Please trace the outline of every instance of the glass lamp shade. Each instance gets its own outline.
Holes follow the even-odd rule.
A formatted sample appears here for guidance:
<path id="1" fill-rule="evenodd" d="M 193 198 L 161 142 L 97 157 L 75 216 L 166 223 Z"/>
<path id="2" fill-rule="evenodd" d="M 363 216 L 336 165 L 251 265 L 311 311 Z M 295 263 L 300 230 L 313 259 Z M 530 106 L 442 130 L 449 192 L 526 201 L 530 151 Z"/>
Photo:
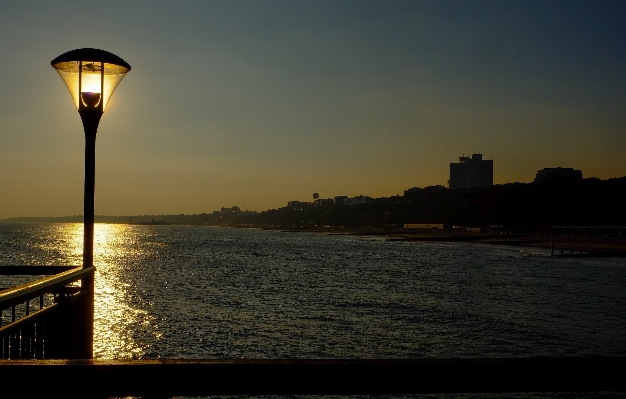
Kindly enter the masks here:
<path id="1" fill-rule="evenodd" d="M 53 60 L 51 64 L 62 78 L 70 92 L 78 110 L 93 110 L 104 111 L 115 89 L 123 78 L 131 69 L 130 65 L 119 57 L 103 50 L 93 49 L 78 49 L 63 54 Z"/>

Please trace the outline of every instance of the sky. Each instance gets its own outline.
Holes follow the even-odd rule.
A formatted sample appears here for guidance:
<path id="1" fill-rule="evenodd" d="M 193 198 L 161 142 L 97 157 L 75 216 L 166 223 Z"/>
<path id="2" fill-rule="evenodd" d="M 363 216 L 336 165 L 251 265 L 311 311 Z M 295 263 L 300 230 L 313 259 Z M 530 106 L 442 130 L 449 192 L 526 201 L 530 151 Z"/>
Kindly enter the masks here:
<path id="1" fill-rule="evenodd" d="M 310 200 L 315 191 L 324 199 L 338 195 L 384 197 L 401 194 L 408 188 L 448 183 L 450 163 L 475 152 L 494 160 L 494 183 L 531 182 L 539 169 L 559 166 L 581 169 L 584 177 L 612 178 L 626 176 L 626 1 L 443 1 L 181 1 L 0 1 L 0 219 L 23 216 L 82 215 L 83 191 L 84 137 L 80 118 L 61 79 L 50 65 L 52 58 L 72 49 L 90 47 L 107 50 L 123 58 L 133 67 L 114 93 L 101 120 L 97 138 L 95 214 L 102 215 L 186 214 L 205 213 L 232 206 L 259 211 L 286 206 L 289 200 Z"/>

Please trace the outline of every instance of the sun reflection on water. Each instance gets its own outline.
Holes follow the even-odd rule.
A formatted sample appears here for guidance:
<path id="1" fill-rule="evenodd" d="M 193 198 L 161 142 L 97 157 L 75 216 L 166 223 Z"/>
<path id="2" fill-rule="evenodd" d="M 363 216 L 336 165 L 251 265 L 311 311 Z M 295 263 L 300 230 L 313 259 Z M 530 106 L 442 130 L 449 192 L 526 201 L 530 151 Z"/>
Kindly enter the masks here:
<path id="1" fill-rule="evenodd" d="M 94 266 L 96 267 L 94 317 L 94 358 L 119 359 L 141 358 L 148 346 L 142 345 L 133 338 L 133 331 L 145 329 L 150 326 L 152 318 L 147 311 L 132 307 L 132 292 L 134 285 L 127 275 L 128 268 L 132 267 L 133 235 L 132 227 L 125 225 L 103 224 L 95 224 L 94 233 Z M 75 259 L 80 260 L 74 264 L 82 264 L 83 230 L 83 224 L 67 225 L 66 235 L 67 243 L 64 250 L 67 259 Z"/>

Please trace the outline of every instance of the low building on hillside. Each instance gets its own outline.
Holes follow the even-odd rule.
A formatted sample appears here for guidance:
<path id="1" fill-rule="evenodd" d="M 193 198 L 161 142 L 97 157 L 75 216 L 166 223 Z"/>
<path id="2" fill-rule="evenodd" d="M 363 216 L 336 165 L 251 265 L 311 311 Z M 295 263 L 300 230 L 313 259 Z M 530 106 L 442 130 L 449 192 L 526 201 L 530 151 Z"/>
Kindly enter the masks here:
<path id="1" fill-rule="evenodd" d="M 316 201 L 314 202 L 316 207 L 323 206 L 331 206 L 335 204 L 335 203 L 334 199 L 330 198 L 325 199 L 319 198 L 314 200 Z"/>
<path id="2" fill-rule="evenodd" d="M 558 181 L 581 181 L 583 177 L 581 170 L 576 170 L 572 168 L 567 168 L 557 167 L 555 168 L 545 168 L 538 171 L 534 180 L 535 183 L 542 183 Z"/>
<path id="3" fill-rule="evenodd" d="M 366 204 L 375 202 L 373 198 L 368 196 L 358 195 L 360 196 L 352 197 L 352 198 L 345 196 L 336 196 L 334 200 L 335 204 L 342 205 L 343 205 Z"/>
<path id="4" fill-rule="evenodd" d="M 318 206 L 316 202 L 312 202 L 294 201 L 289 201 L 287 207 L 296 210 L 301 210 L 306 209 L 313 208 Z"/>
<path id="5" fill-rule="evenodd" d="M 348 197 L 344 195 L 339 195 L 341 196 L 335 196 L 334 199 L 335 204 L 340 205 L 345 205 L 348 198 Z"/>
<path id="6" fill-rule="evenodd" d="M 404 191 L 404 196 L 412 196 L 422 192 L 423 189 L 419 187 L 413 187 Z"/>
<path id="7" fill-rule="evenodd" d="M 373 198 L 367 196 L 360 195 L 349 199 L 347 204 L 351 205 L 354 204 L 364 204 L 373 203 Z"/>

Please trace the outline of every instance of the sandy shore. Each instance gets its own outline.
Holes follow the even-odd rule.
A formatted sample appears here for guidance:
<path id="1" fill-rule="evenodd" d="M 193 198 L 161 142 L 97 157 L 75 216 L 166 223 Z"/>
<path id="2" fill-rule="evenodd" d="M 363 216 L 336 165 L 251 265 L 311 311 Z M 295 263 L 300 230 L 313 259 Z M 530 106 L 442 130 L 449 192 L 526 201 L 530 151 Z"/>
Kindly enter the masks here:
<path id="1" fill-rule="evenodd" d="M 504 245 L 534 247 L 538 247 L 546 249 L 553 249 L 555 255 L 560 255 L 561 251 L 566 252 L 610 252 L 620 256 L 626 256 L 626 237 L 561 236 L 517 234 L 480 233 L 466 232 L 439 232 L 435 231 L 411 232 L 404 230 L 363 229 L 342 228 L 319 228 L 291 229 L 276 229 L 287 232 L 301 232 L 320 233 L 334 235 L 383 236 L 389 240 L 410 241 L 472 242 L 493 245 Z"/>
<path id="2" fill-rule="evenodd" d="M 457 241 L 474 242 L 495 245 L 506 245 L 540 247 L 554 250 L 554 254 L 560 254 L 560 251 L 607 252 L 619 252 L 626 256 L 626 238 L 620 237 L 594 237 L 531 235 L 514 235 L 516 236 L 478 234 L 466 235 L 462 235 L 454 233 L 445 235 L 446 234 L 397 234 L 391 235 L 392 239 L 419 241 Z"/>

